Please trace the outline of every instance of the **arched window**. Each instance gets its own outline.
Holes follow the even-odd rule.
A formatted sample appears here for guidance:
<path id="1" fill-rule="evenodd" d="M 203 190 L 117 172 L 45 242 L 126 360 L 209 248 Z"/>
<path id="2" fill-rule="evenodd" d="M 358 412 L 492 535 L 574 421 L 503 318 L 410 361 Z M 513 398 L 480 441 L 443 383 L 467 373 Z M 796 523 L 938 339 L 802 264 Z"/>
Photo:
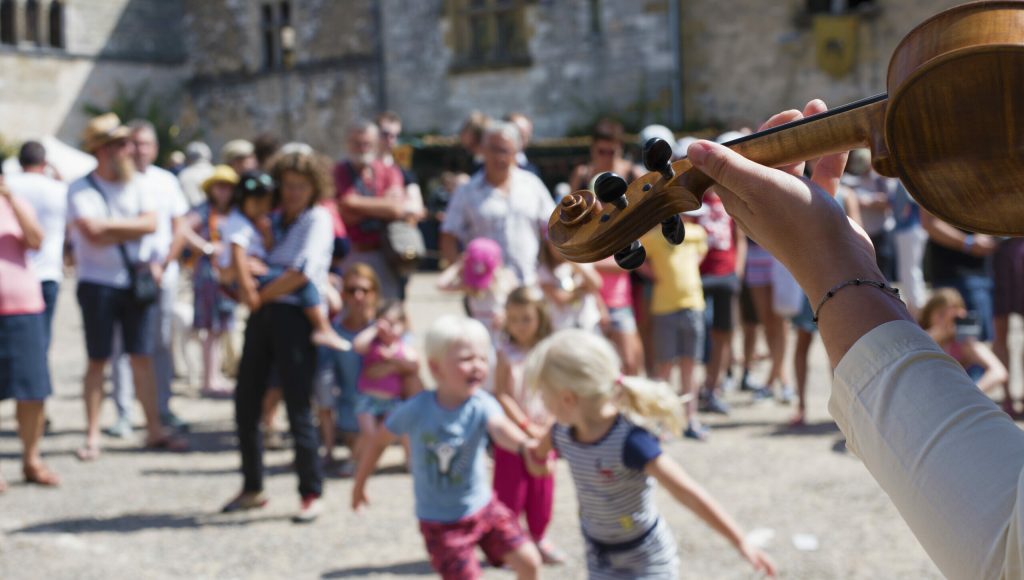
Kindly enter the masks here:
<path id="1" fill-rule="evenodd" d="M 40 8 L 38 0 L 26 0 L 25 5 L 24 19 L 25 25 L 25 33 L 24 37 L 25 41 L 35 44 L 40 44 Z"/>
<path id="2" fill-rule="evenodd" d="M 64 4 L 63 0 L 53 0 L 50 4 L 49 8 L 48 23 L 49 33 L 48 37 L 50 46 L 57 48 L 65 48 Z"/>
<path id="3" fill-rule="evenodd" d="M 16 9 L 14 0 L 0 0 L 0 44 L 14 45 L 17 41 L 16 34 Z"/>

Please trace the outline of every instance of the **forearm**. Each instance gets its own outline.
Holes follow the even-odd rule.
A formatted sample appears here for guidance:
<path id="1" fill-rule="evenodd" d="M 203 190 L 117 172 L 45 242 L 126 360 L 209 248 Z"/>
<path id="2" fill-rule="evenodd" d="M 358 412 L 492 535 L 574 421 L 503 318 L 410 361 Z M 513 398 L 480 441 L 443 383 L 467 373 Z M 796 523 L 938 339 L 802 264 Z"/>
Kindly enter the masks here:
<path id="1" fill-rule="evenodd" d="M 190 233 L 195 235 L 194 231 L 184 223 L 184 218 L 175 218 L 173 221 L 173 236 L 171 245 L 164 266 L 179 260 L 187 244 L 187 235 Z"/>
<path id="2" fill-rule="evenodd" d="M 298 271 L 289 269 L 260 288 L 259 293 L 261 302 L 267 302 L 291 293 L 305 285 L 309 280 L 305 275 Z"/>
<path id="3" fill-rule="evenodd" d="M 124 242 L 136 240 L 146 235 L 154 233 L 157 228 L 157 219 L 154 213 L 140 215 L 136 217 L 111 219 L 95 220 L 96 233 L 101 236 L 109 236 L 119 242 Z"/>
<path id="4" fill-rule="evenodd" d="M 917 325 L 896 323 L 877 329 L 862 339 L 837 366 L 829 409 L 847 439 L 847 448 L 857 455 L 890 498 L 939 569 L 949 578 L 994 578 L 1004 571 L 1005 560 L 1021 561 L 1021 543 L 1015 534 L 1022 522 L 1018 490 L 1024 459 L 1024 433 L 976 387 L 957 362 L 947 357 Z"/>
<path id="5" fill-rule="evenodd" d="M 339 209 L 344 213 L 354 213 L 360 216 L 388 220 L 395 220 L 403 217 L 403 207 L 393 199 L 363 196 L 359 195 L 348 195 L 339 202 Z"/>
<path id="6" fill-rule="evenodd" d="M 503 415 L 493 417 L 490 421 L 488 432 L 493 442 L 499 447 L 507 451 L 518 454 L 530 439 L 524 432 L 511 422 L 509 418 Z"/>
<path id="7" fill-rule="evenodd" d="M 14 203 L 13 200 L 8 199 L 8 204 L 12 209 L 16 219 L 23 233 L 23 241 L 26 247 L 31 250 L 37 250 L 41 247 L 44 236 L 44 233 L 40 224 L 31 213 L 29 213 L 21 203 Z"/>
<path id="8" fill-rule="evenodd" d="M 675 499 L 690 510 L 738 549 L 744 540 L 743 533 L 740 527 L 707 491 L 690 477 L 681 467 L 665 455 L 660 455 L 648 465 L 647 472 L 656 478 Z"/>
<path id="9" fill-rule="evenodd" d="M 440 244 L 440 250 L 442 258 L 446 263 L 451 264 L 455 263 L 459 257 L 458 245 L 457 238 L 453 235 L 449 233 L 441 233 Z"/>
<path id="10" fill-rule="evenodd" d="M 964 250 L 965 241 L 968 234 L 959 230 L 943 221 L 936 218 L 922 208 L 920 215 L 922 225 L 928 234 L 930 240 L 947 248 L 960 251 Z"/>

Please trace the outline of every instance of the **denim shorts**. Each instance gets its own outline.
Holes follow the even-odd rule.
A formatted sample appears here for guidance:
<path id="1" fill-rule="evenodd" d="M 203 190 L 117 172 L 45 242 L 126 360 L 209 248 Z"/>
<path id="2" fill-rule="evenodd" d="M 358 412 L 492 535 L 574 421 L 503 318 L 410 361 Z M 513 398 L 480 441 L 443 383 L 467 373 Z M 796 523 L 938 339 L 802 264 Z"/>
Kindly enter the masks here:
<path id="1" fill-rule="evenodd" d="M 665 314 L 652 315 L 652 324 L 655 361 L 659 363 L 671 362 L 678 358 L 690 358 L 698 360 L 703 357 L 705 327 L 704 312 L 690 309 L 684 309 Z"/>
<path id="2" fill-rule="evenodd" d="M 137 304 L 130 289 L 124 289 L 88 282 L 79 282 L 77 288 L 77 297 L 82 313 L 87 353 L 90 360 L 105 360 L 111 357 L 114 332 L 119 324 L 122 333 L 124 352 L 134 355 L 153 355 L 158 335 L 157 318 L 159 306 L 156 302 L 144 305 Z"/>
<path id="3" fill-rule="evenodd" d="M 402 402 L 400 398 L 388 399 L 384 399 L 360 392 L 356 395 L 355 411 L 357 415 L 363 414 L 370 415 L 374 417 L 387 417 Z"/>
<path id="4" fill-rule="evenodd" d="M 632 306 L 623 306 L 625 307 L 609 308 L 609 323 L 612 331 L 627 334 L 632 334 L 637 332 L 637 324 Z"/>
<path id="5" fill-rule="evenodd" d="M 45 314 L 39 313 L 20 315 L 0 315 L 0 400 L 13 399 L 20 401 L 42 401 L 52 393 L 46 353 Z"/>

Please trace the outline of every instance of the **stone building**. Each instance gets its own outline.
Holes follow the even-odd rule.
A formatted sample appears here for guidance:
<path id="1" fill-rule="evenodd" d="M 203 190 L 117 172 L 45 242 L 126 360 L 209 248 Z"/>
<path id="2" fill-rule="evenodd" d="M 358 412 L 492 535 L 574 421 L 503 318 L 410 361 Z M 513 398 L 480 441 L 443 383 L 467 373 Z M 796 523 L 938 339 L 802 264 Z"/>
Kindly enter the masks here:
<path id="1" fill-rule="evenodd" d="M 107 106 L 118 96 L 119 86 L 129 90 L 144 87 L 149 93 L 162 96 L 172 105 L 180 100 L 186 77 L 186 55 L 181 44 L 181 23 L 182 3 L 178 0 L 0 0 L 0 135 L 13 142 L 53 134 L 70 143 L 77 145 L 86 121 L 85 105 Z"/>
<path id="2" fill-rule="evenodd" d="M 74 143 L 83 124 L 82 104 L 110 101 L 118 86 L 145 86 L 173 99 L 185 133 L 198 129 L 215 148 L 230 138 L 267 132 L 307 142 L 335 156 L 340 155 L 345 127 L 353 119 L 391 108 L 402 114 L 410 133 L 452 133 L 473 108 L 494 115 L 520 110 L 535 118 L 537 137 L 554 137 L 582 129 L 601 115 L 615 114 L 633 123 L 660 122 L 676 127 L 753 125 L 774 111 L 799 105 L 817 95 L 836 105 L 884 91 L 887 61 L 899 40 L 918 22 L 959 0 L 483 0 L 0 0 L 0 114 L 5 121 L 0 133 L 14 140 L 50 132 Z M 32 34 L 22 22 L 38 22 Z"/>

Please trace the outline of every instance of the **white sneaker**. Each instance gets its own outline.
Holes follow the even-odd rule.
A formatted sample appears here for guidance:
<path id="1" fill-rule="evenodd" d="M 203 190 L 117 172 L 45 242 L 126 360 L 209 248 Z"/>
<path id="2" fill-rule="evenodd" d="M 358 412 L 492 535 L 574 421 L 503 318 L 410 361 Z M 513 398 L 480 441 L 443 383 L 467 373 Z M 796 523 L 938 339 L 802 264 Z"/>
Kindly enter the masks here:
<path id="1" fill-rule="evenodd" d="M 298 523 L 310 523 L 316 520 L 323 512 L 323 504 L 320 496 L 315 494 L 309 494 L 302 498 L 299 512 L 293 518 L 293 522 Z"/>

